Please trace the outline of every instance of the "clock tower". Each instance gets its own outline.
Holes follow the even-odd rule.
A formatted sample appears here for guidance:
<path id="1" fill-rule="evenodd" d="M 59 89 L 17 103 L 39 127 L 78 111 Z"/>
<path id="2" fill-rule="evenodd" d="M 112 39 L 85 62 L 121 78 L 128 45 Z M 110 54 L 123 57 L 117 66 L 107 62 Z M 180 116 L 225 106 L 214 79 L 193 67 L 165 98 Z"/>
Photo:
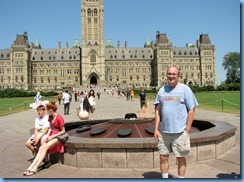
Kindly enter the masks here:
<path id="1" fill-rule="evenodd" d="M 82 83 L 84 86 L 92 84 L 98 84 L 102 85 L 105 84 L 105 59 L 104 36 L 104 13 L 103 0 L 82 0 L 81 11 L 81 27 L 82 33 L 81 31 L 82 53 L 81 65 L 82 73 Z"/>

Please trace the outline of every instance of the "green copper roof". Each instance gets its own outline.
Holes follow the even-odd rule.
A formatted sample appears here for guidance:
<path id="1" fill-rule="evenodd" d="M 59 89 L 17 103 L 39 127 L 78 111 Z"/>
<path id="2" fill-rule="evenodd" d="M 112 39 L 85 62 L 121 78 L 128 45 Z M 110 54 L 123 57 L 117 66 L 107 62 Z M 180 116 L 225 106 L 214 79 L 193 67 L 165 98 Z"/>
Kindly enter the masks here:
<path id="1" fill-rule="evenodd" d="M 39 47 L 40 44 L 38 39 L 36 39 L 35 43 L 35 47 Z"/>
<path id="2" fill-rule="evenodd" d="M 77 40 L 76 38 L 73 45 L 73 49 L 74 48 L 80 47 L 79 42 L 78 38 Z"/>
<path id="3" fill-rule="evenodd" d="M 113 47 L 113 43 L 112 43 L 111 39 L 108 39 L 106 43 L 106 47 Z"/>
<path id="4" fill-rule="evenodd" d="M 150 45 L 150 41 L 149 38 L 147 38 L 145 44 L 149 46 Z"/>

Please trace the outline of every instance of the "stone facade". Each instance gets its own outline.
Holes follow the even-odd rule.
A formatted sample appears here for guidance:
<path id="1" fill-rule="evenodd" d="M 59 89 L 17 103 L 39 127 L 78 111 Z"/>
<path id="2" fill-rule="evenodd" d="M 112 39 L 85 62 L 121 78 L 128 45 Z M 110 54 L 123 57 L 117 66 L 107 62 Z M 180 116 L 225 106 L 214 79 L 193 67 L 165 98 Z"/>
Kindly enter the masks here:
<path id="1" fill-rule="evenodd" d="M 187 43 L 186 47 L 174 47 L 166 35 L 157 31 L 155 41 L 151 42 L 147 39 L 141 48 L 129 48 L 127 40 L 122 48 L 118 40 L 116 48 L 110 39 L 104 42 L 104 11 L 103 0 L 90 1 L 88 0 L 83 0 L 81 6 L 81 46 L 78 40 L 75 40 L 73 47 L 69 47 L 67 42 L 64 48 L 61 47 L 61 43 L 59 41 L 57 48 L 47 49 L 42 48 L 38 41 L 34 43 L 28 41 L 28 36 L 26 31 L 23 35 L 18 35 L 9 49 L 0 50 L 0 89 L 13 88 L 43 90 L 41 89 L 51 90 L 63 87 L 78 87 L 81 85 L 86 86 L 91 84 L 108 85 L 118 85 L 123 88 L 132 87 L 138 88 L 141 87 L 148 88 L 151 86 L 160 86 L 167 82 L 166 71 L 169 66 L 174 65 L 180 69 L 181 82 L 188 84 L 203 86 L 206 85 L 216 85 L 216 68 L 215 47 L 210 40 L 209 35 L 205 34 L 201 34 L 195 45 Z"/>

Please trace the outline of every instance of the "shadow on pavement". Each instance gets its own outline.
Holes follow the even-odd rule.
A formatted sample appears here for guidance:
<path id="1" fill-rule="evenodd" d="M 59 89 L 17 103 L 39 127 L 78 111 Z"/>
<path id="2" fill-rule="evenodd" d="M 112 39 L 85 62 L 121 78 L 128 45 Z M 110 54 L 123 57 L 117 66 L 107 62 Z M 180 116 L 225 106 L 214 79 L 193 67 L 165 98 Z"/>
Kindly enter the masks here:
<path id="1" fill-rule="evenodd" d="M 153 172 L 147 172 L 143 173 L 144 178 L 149 178 L 162 179 L 162 176 L 160 172 L 156 172 L 152 171 Z M 169 174 L 168 178 L 174 178 L 174 176 Z"/>
<path id="2" fill-rule="evenodd" d="M 235 178 L 233 179 L 240 178 L 241 178 L 240 174 L 236 174 L 235 172 L 230 173 L 232 174 L 225 173 L 221 173 L 216 176 L 218 178 L 226 178 L 228 179 L 233 178 L 231 179 Z"/>

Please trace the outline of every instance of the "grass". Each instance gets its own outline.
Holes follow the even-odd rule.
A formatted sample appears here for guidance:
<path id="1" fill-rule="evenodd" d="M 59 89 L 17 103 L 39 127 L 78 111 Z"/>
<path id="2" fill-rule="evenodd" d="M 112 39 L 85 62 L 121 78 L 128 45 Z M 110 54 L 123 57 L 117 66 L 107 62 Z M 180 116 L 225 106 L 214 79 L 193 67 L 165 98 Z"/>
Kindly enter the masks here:
<path id="1" fill-rule="evenodd" d="M 199 104 L 198 108 L 203 109 L 217 111 L 223 112 L 240 114 L 240 93 L 239 91 L 227 92 L 228 91 L 219 92 L 215 91 L 217 92 L 205 92 L 195 93 L 195 95 L 197 99 Z"/>
<path id="2" fill-rule="evenodd" d="M 238 91 L 233 92 L 229 92 L 225 91 L 227 92 L 205 92 L 195 93 L 195 95 L 197 99 L 199 104 L 198 108 L 202 109 L 231 113 L 240 114 L 240 92 Z M 7 115 L 18 112 L 30 109 L 30 104 L 35 100 L 31 97 L 32 98 L 21 97 L 23 98 L 1 98 L 0 115 L 1 116 Z M 147 98 L 150 100 L 154 100 L 154 94 L 147 94 Z M 43 100 L 51 100 L 56 99 L 53 97 L 43 97 Z"/>
<path id="3" fill-rule="evenodd" d="M 2 116 L 11 114 L 23 111 L 29 109 L 30 109 L 30 104 L 34 102 L 34 101 L 33 97 L 19 97 L 17 98 L 1 98 L 0 114 L 0 118 Z M 53 97 L 43 97 L 42 100 L 52 100 L 55 98 Z"/>

